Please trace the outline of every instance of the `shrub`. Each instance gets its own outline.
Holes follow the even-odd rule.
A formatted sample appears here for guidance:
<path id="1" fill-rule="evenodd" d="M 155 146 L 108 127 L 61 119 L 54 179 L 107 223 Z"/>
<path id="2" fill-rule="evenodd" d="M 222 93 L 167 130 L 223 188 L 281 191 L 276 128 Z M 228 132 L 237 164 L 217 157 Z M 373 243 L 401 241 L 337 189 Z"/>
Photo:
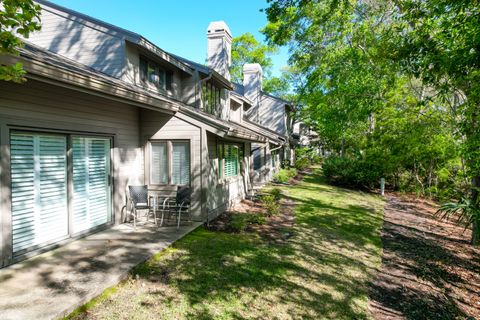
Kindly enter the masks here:
<path id="1" fill-rule="evenodd" d="M 302 157 L 304 158 L 298 158 L 295 162 L 295 168 L 299 170 L 303 170 L 310 166 L 310 160 L 306 157 Z"/>
<path id="2" fill-rule="evenodd" d="M 281 190 L 277 188 L 274 188 L 269 191 L 269 192 L 277 201 L 280 200 L 281 196 L 282 196 L 282 192 Z"/>
<path id="3" fill-rule="evenodd" d="M 266 195 L 262 196 L 262 201 L 263 205 L 266 210 L 266 212 L 267 216 L 271 216 L 276 215 L 279 213 L 280 206 L 278 202 L 275 198 L 274 196 L 269 194 L 270 195 Z"/>
<path id="4" fill-rule="evenodd" d="M 344 186 L 353 187 L 358 187 L 371 188 L 377 186 L 382 176 L 382 170 L 374 163 L 370 163 L 361 159 L 355 159 L 347 157 L 335 156 L 331 156 L 326 158 L 323 164 L 323 172 L 325 176 L 331 183 Z"/>
<path id="5" fill-rule="evenodd" d="M 240 232 L 245 230 L 247 226 L 247 220 L 243 214 L 233 214 L 229 226 L 232 231 L 236 232 Z"/>
<path id="6" fill-rule="evenodd" d="M 321 164 L 323 159 L 321 156 L 317 155 L 312 155 L 311 158 L 311 163 L 314 164 Z"/>
<path id="7" fill-rule="evenodd" d="M 288 168 L 286 169 L 280 169 L 273 177 L 273 181 L 279 183 L 286 183 L 291 179 L 296 176 L 297 172 L 298 171 L 294 168 Z"/>
<path id="8" fill-rule="evenodd" d="M 230 230 L 231 230 L 235 232 L 240 232 L 245 231 L 246 228 L 251 224 L 256 224 L 261 225 L 265 223 L 266 221 L 265 217 L 261 214 L 257 213 L 236 213 L 238 214 L 233 214 L 230 222 L 229 225 Z"/>

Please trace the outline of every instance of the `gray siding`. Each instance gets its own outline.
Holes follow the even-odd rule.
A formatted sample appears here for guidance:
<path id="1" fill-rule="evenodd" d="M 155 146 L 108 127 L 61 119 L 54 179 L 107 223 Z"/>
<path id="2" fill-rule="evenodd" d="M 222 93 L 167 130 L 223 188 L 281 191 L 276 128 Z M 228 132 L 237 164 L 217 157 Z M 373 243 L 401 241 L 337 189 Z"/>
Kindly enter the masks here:
<path id="1" fill-rule="evenodd" d="M 192 214 L 194 219 L 198 221 L 202 221 L 201 204 L 201 194 L 202 190 L 201 181 L 201 145 L 200 138 L 201 131 L 200 127 L 194 125 L 174 116 L 168 116 L 157 112 L 146 110 L 142 110 L 141 115 L 141 129 L 142 143 L 148 151 L 148 140 L 188 140 L 190 143 L 190 160 L 191 170 L 190 181 L 193 189 L 192 200 Z M 149 185 L 149 189 L 154 191 L 163 196 L 175 196 L 176 190 L 176 186 L 172 185 L 168 185 L 160 186 L 150 185 L 149 178 L 149 155 L 147 150 L 145 158 L 146 174 L 145 183 Z"/>
<path id="2" fill-rule="evenodd" d="M 169 71 L 173 73 L 172 82 L 172 89 L 165 92 L 159 89 L 152 85 L 146 85 L 141 83 L 139 69 L 140 71 L 140 58 L 141 52 L 136 45 L 127 42 L 125 45 L 126 59 L 125 67 L 122 80 L 127 82 L 164 95 L 177 99 L 182 92 L 182 83 L 180 72 L 175 68 L 170 67 L 166 67 Z M 149 57 L 149 59 L 155 62 L 160 65 L 166 64 L 160 59 L 151 58 L 148 54 L 143 54 Z"/>
<path id="3" fill-rule="evenodd" d="M 208 156 L 207 175 L 208 178 L 207 183 L 208 187 L 207 200 L 207 208 L 209 212 L 210 219 L 221 213 L 230 207 L 233 203 L 245 198 L 248 192 L 251 188 L 250 173 L 250 166 L 251 162 L 250 151 L 250 143 L 244 143 L 244 158 L 241 160 L 244 171 L 240 173 L 237 177 L 232 177 L 224 179 L 220 179 L 219 174 L 219 164 L 217 144 L 217 138 L 214 134 L 207 133 Z M 228 143 L 228 141 L 224 141 L 223 142 Z"/>
<path id="4" fill-rule="evenodd" d="M 113 213 L 117 224 L 123 220 L 122 209 L 126 202 L 126 190 L 128 185 L 143 183 L 143 151 L 139 144 L 140 139 L 139 118 L 139 109 L 135 107 L 107 100 L 91 95 L 42 83 L 31 79 L 27 83 L 21 85 L 3 82 L 0 88 L 0 183 L 0 213 L 2 228 L 2 234 L 4 253 L 8 258 L 11 234 L 10 219 L 10 203 L 9 130 L 14 129 L 21 129 L 44 132 L 54 130 L 61 132 L 74 133 L 96 134 L 113 137 L 113 148 L 111 152 L 113 172 Z"/>
<path id="5" fill-rule="evenodd" d="M 110 75 L 119 78 L 122 76 L 125 60 L 124 39 L 116 33 L 103 27 L 94 25 L 79 18 L 46 6 L 42 6 L 41 23 L 42 21 L 42 29 L 31 34 L 28 40 L 33 43 L 50 51 L 57 53 Z"/>
<path id="6" fill-rule="evenodd" d="M 282 135 L 286 135 L 287 131 L 286 124 L 286 118 L 285 103 L 280 100 L 274 98 L 264 94 L 262 94 L 260 104 L 259 114 L 260 124 Z"/>

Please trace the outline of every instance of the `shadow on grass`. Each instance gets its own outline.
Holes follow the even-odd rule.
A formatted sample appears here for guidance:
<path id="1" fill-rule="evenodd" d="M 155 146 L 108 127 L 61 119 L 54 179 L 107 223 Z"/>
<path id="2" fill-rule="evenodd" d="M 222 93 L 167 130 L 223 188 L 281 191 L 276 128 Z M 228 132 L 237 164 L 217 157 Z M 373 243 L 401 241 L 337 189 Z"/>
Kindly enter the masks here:
<path id="1" fill-rule="evenodd" d="M 343 207 L 330 205 L 314 197 L 330 189 L 317 174 L 304 177 L 309 185 L 301 184 L 285 188 L 289 194 L 289 198 L 297 203 L 295 236 L 283 245 L 268 244 L 253 234 L 229 234 L 199 229 L 174 245 L 179 254 L 168 259 L 160 258 L 151 260 L 133 271 L 142 277 L 154 282 L 164 278 L 164 273 L 169 272 L 169 282 L 187 299 L 191 317 L 201 319 L 216 318 L 211 305 L 221 306 L 223 315 L 228 318 L 241 319 L 246 317 L 271 318 L 275 314 L 281 317 L 309 318 L 368 319 L 368 313 L 365 307 L 369 279 L 375 268 L 371 260 L 379 260 L 381 215 L 372 207 L 350 204 Z M 342 198 L 342 193 L 349 193 L 342 190 L 339 194 L 332 191 L 329 197 Z"/>

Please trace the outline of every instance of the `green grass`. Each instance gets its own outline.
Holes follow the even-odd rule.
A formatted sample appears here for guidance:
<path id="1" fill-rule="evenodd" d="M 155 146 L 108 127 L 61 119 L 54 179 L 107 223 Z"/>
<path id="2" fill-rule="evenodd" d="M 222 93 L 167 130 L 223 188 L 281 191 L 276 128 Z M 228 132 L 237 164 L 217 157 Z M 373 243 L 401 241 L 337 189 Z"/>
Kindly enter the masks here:
<path id="1" fill-rule="evenodd" d="M 253 233 L 230 234 L 199 229 L 179 241 L 175 245 L 134 269 L 130 279 L 119 284 L 112 293 L 80 310 L 71 318 L 114 319 L 241 319 L 245 318 L 278 319 L 304 318 L 319 319 L 369 319 L 367 291 L 369 283 L 380 265 L 381 247 L 380 233 L 383 211 L 383 201 L 377 196 L 326 185 L 317 173 L 306 176 L 300 185 L 282 187 L 283 194 L 296 202 L 296 223 L 291 232 L 295 235 L 285 244 L 269 244 Z"/>

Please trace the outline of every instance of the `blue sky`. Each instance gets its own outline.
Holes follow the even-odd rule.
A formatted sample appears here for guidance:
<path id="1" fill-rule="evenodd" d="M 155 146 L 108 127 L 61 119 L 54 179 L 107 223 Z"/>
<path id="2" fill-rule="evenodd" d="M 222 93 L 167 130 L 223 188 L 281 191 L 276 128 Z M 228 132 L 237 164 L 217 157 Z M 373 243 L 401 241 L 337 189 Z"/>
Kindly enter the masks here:
<path id="1" fill-rule="evenodd" d="M 266 0 L 170 0 L 74 0 L 53 0 L 52 2 L 61 5 L 142 35 L 163 49 L 197 62 L 204 63 L 206 56 L 206 30 L 210 21 L 223 20 L 227 23 L 234 37 L 249 31 L 259 40 L 264 40 L 264 36 L 258 31 L 267 24 L 266 15 L 259 10 L 267 7 Z M 287 64 L 287 50 L 282 48 L 277 55 L 273 56 L 274 66 L 273 74 L 278 75 L 281 68 Z"/>

